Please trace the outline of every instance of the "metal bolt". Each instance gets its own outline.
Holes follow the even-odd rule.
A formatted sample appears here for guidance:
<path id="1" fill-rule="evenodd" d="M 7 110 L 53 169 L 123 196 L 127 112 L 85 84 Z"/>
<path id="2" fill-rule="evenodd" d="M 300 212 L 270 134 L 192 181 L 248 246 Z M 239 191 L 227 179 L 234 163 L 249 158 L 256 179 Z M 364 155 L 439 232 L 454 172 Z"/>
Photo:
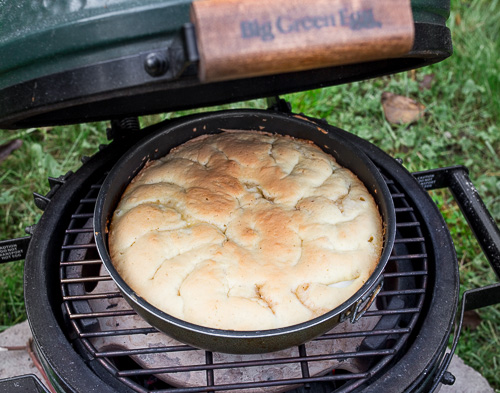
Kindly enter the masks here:
<path id="1" fill-rule="evenodd" d="M 158 53 L 151 53 L 147 55 L 144 63 L 144 67 L 147 73 L 152 76 L 160 76 L 164 74 L 168 69 L 168 62 L 166 58 L 162 55 Z"/>
<path id="2" fill-rule="evenodd" d="M 443 375 L 441 379 L 441 382 L 445 385 L 452 385 L 454 384 L 456 379 L 455 376 L 448 371 L 446 371 Z"/>
<path id="3" fill-rule="evenodd" d="M 36 227 L 36 224 L 32 225 L 31 225 L 25 228 L 25 233 L 31 235 L 33 235 Z"/>

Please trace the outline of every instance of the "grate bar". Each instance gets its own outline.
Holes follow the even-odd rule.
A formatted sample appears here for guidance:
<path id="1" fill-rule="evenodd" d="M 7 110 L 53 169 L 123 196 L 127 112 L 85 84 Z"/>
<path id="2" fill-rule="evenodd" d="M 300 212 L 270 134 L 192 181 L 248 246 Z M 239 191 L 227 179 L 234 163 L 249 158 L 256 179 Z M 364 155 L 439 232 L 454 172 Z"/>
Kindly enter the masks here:
<path id="1" fill-rule="evenodd" d="M 412 329 L 408 328 L 404 328 L 384 329 L 367 331 L 357 332 L 333 333 L 328 333 L 315 339 L 315 341 L 351 338 L 360 337 L 364 337 L 382 335 L 388 335 L 395 334 L 400 335 L 409 333 Z"/>
<path id="2" fill-rule="evenodd" d="M 70 250 L 85 249 L 96 248 L 96 247 L 95 243 L 91 243 L 87 244 L 81 244 L 65 245 L 60 248 L 63 250 Z"/>
<path id="3" fill-rule="evenodd" d="M 77 313 L 69 315 L 70 319 L 75 319 L 96 318 L 107 317 L 122 316 L 135 315 L 136 313 L 135 311 L 130 309 L 131 310 L 126 310 L 104 311 L 100 312 L 82 313 Z"/>
<path id="4" fill-rule="evenodd" d="M 310 377 L 309 367 L 308 366 L 308 362 L 306 361 L 301 361 L 300 364 L 301 368 L 302 378 L 306 379 Z M 299 351 L 299 356 L 302 358 L 307 358 L 307 356 L 306 349 L 304 344 L 303 344 L 298 347 Z M 305 387 L 307 390 L 310 386 L 308 383 Z"/>
<path id="5" fill-rule="evenodd" d="M 94 355 L 97 357 L 110 357 L 127 356 L 149 354 L 154 354 L 176 352 L 199 351 L 199 349 L 186 345 L 179 345 L 177 346 L 161 347 L 145 348 L 141 348 L 124 350 L 106 351 L 98 352 Z"/>
<path id="6" fill-rule="evenodd" d="M 260 388 L 282 386 L 289 386 L 291 390 L 293 386 L 297 386 L 319 382 L 328 382 L 341 381 L 351 379 L 362 379 L 367 378 L 371 375 L 368 373 L 354 373 L 350 374 L 343 374 L 311 377 L 307 378 L 288 379 L 257 382 L 250 382 L 230 384 L 218 385 L 210 388 L 210 390 L 219 391 L 236 390 L 248 388 Z M 188 387 L 184 388 L 175 388 L 175 393 L 195 393 L 207 391 L 207 387 Z M 156 393 L 170 393 L 174 391 L 174 389 L 164 389 L 160 390 L 155 390 Z"/>
<path id="7" fill-rule="evenodd" d="M 81 295 L 63 296 L 63 301 L 76 301 L 80 300 L 101 299 L 108 299 L 121 297 L 121 293 L 119 292 L 108 292 L 110 293 L 105 293 L 89 294 Z"/>
<path id="8" fill-rule="evenodd" d="M 402 222 L 396 223 L 396 227 L 399 228 L 417 227 L 421 226 L 419 225 L 421 224 L 417 221 L 413 222 Z"/>
<path id="9" fill-rule="evenodd" d="M 384 278 L 393 278 L 406 277 L 421 276 L 425 276 L 429 273 L 427 271 L 421 270 L 423 271 L 419 271 L 399 272 L 384 272 L 383 274 Z"/>
<path id="10" fill-rule="evenodd" d="M 143 387 L 138 385 L 133 381 L 126 378 L 123 378 L 117 377 L 118 381 L 119 380 L 131 389 L 136 392 L 141 393 L 148 393 L 151 391 Z M 166 390 L 162 390 L 167 392 L 170 390 L 168 389 Z M 158 390 L 155 390 L 156 393 L 158 393 Z M 112 373 L 114 376 L 114 370 Z"/>
<path id="11" fill-rule="evenodd" d="M 82 332 L 80 335 L 81 338 L 91 338 L 108 337 L 128 335 L 146 334 L 159 333 L 156 329 L 152 327 L 148 328 L 125 329 L 105 331 L 91 332 Z"/>
<path id="12" fill-rule="evenodd" d="M 407 243 L 424 242 L 425 240 L 425 238 L 421 237 L 417 237 L 413 238 L 396 238 L 394 242 L 399 244 L 402 243 Z"/>
<path id="13" fill-rule="evenodd" d="M 85 204 L 96 204 L 97 200 L 97 198 L 82 198 L 80 201 L 80 203 Z"/>
<path id="14" fill-rule="evenodd" d="M 207 382 L 207 386 L 211 386 L 210 387 L 214 386 L 215 382 L 214 377 L 214 370 L 212 369 L 207 369 L 206 372 Z M 213 354 L 214 353 L 206 351 L 205 354 L 206 364 L 209 365 L 213 365 Z"/>
<path id="15" fill-rule="evenodd" d="M 102 261 L 99 259 L 88 259 L 90 260 L 76 261 L 66 261 L 60 262 L 60 266 L 62 267 L 67 266 L 89 265 L 94 264 L 102 264 Z"/>
<path id="16" fill-rule="evenodd" d="M 413 308 L 398 309 L 384 310 L 370 310 L 366 311 L 364 315 L 367 316 L 379 316 L 390 315 L 401 314 L 406 313 L 404 314 L 412 313 L 416 313 L 420 311 L 421 310 L 417 307 Z"/>
<path id="17" fill-rule="evenodd" d="M 411 212 L 412 212 L 415 210 L 411 207 L 398 207 L 394 209 L 396 213 Z"/>
<path id="18" fill-rule="evenodd" d="M 93 232 L 93 228 L 79 228 L 77 229 L 66 229 L 65 233 L 68 234 L 76 234 L 85 233 L 89 233 Z"/>
<path id="19" fill-rule="evenodd" d="M 61 279 L 60 282 L 64 284 L 83 283 L 87 282 L 108 281 L 112 280 L 110 275 L 105 276 L 87 277 L 67 278 Z"/>
<path id="20" fill-rule="evenodd" d="M 106 351 L 96 352 L 95 357 L 110 357 L 127 356 L 149 354 L 156 354 L 170 352 L 189 351 L 193 350 L 195 351 L 199 349 L 186 345 L 179 345 L 181 346 L 176 346 L 145 348 L 140 348 L 124 350 Z M 358 332 L 332 333 L 324 335 L 315 339 L 316 341 L 351 338 L 367 336 L 388 335 L 398 335 L 410 333 L 410 328 L 397 328 L 395 329 L 384 329 L 368 331 Z M 82 336 L 86 336 L 84 333 Z"/>
<path id="21" fill-rule="evenodd" d="M 391 296 L 404 295 L 421 294 L 425 294 L 425 289 L 423 288 L 419 288 L 417 289 L 397 290 L 380 291 L 378 295 L 379 296 Z"/>
<path id="22" fill-rule="evenodd" d="M 425 253 L 421 253 L 423 254 L 417 254 L 399 255 L 391 255 L 389 258 L 389 260 L 393 260 L 412 259 L 427 258 L 428 255 Z"/>
<path id="23" fill-rule="evenodd" d="M 117 375 L 121 377 L 166 373 L 173 373 L 193 371 L 200 371 L 234 368 L 276 365 L 295 363 L 305 361 L 317 361 L 339 359 L 345 359 L 353 357 L 368 357 L 392 355 L 395 353 L 395 349 L 383 349 L 379 350 L 363 351 L 355 352 L 339 353 L 324 355 L 315 355 L 303 357 L 276 358 L 263 360 L 245 361 L 226 363 L 207 364 L 183 366 L 162 367 L 156 368 L 118 371 Z"/>
<path id="24" fill-rule="evenodd" d="M 93 213 L 76 213 L 71 215 L 71 219 L 86 219 L 91 218 L 93 217 Z"/>

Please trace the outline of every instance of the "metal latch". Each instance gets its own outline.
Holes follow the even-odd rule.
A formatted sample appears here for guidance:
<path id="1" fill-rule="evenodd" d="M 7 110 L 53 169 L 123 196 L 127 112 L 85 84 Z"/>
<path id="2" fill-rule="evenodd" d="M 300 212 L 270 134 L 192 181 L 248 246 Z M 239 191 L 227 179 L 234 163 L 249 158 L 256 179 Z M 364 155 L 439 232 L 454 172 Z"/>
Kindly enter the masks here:
<path id="1" fill-rule="evenodd" d="M 350 308 L 346 310 L 341 313 L 339 319 L 339 323 L 349 319 L 351 323 L 357 322 L 366 312 L 371 306 L 375 300 L 378 294 L 381 290 L 383 286 L 383 275 L 378 280 L 367 293 L 354 303 Z"/>
<path id="2" fill-rule="evenodd" d="M 45 210 L 51 199 L 55 194 L 60 187 L 64 184 L 73 173 L 72 171 L 68 171 L 65 175 L 62 175 L 57 178 L 52 177 L 48 177 L 48 180 L 50 188 L 49 192 L 45 196 L 36 192 L 33 193 L 34 201 L 36 206 L 43 211 Z"/>

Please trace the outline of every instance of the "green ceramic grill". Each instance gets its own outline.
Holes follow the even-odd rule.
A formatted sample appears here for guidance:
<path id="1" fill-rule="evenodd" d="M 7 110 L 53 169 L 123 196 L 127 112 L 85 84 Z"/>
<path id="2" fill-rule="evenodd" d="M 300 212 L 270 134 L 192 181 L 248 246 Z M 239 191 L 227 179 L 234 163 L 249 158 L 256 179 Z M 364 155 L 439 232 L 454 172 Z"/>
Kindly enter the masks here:
<path id="1" fill-rule="evenodd" d="M 105 120 L 191 108 L 238 101 L 345 83 L 415 68 L 440 61 L 452 53 L 450 33 L 445 24 L 449 11 L 449 0 L 411 0 L 411 7 L 414 29 L 414 40 L 410 51 L 400 56 L 332 66 L 310 64 L 309 69 L 286 72 L 277 71 L 267 75 L 237 77 L 229 81 L 201 82 L 199 76 L 200 61 L 198 47 L 204 35 L 197 31 L 190 15 L 191 0 L 72 0 L 14 1 L 0 0 L 0 128 L 17 128 Z M 281 28 L 290 30 L 292 25 L 281 22 Z M 307 15 L 308 1 L 303 13 Z M 215 42 L 221 47 L 225 42 Z M 337 17 L 337 25 L 343 22 Z"/>

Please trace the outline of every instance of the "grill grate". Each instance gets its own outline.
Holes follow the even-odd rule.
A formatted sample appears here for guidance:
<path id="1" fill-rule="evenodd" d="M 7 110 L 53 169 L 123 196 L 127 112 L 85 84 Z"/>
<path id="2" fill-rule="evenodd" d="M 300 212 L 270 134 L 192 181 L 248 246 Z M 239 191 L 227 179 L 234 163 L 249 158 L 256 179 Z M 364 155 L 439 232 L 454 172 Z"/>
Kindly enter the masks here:
<path id="1" fill-rule="evenodd" d="M 409 199 L 394 180 L 385 177 L 396 208 L 397 232 L 394 248 L 384 273 L 384 286 L 378 295 L 375 304 L 355 325 L 339 327 L 309 343 L 286 351 L 256 356 L 223 355 L 199 350 L 171 340 L 164 341 L 165 336 L 147 324 L 126 304 L 98 256 L 93 237 L 92 217 L 100 184 L 92 185 L 72 216 L 66 232 L 61 252 L 60 275 L 64 313 L 68 323 L 71 339 L 84 358 L 95 359 L 93 365 L 137 392 L 166 392 L 185 393 L 227 391 L 232 390 L 253 392 L 268 391 L 322 391 L 350 392 L 366 385 L 370 379 L 405 351 L 423 308 L 428 276 L 426 241 Z M 286 368 L 289 372 L 270 374 L 268 370 L 282 370 Z"/>

